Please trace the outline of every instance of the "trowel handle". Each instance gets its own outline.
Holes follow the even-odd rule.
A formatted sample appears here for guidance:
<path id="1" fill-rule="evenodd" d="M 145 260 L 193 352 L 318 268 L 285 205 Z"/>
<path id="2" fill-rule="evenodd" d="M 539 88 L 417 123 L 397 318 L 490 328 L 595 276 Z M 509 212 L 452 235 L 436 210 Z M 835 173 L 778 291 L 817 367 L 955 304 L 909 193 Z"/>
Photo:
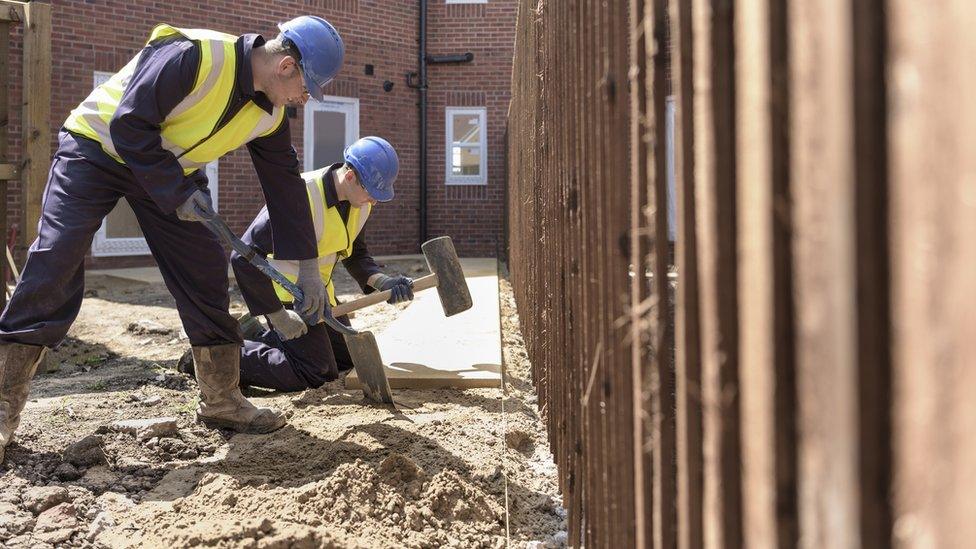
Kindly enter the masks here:
<path id="1" fill-rule="evenodd" d="M 386 290 L 372 293 L 357 299 L 337 305 L 332 310 L 334 316 L 338 317 L 378 303 L 387 301 L 392 295 L 392 290 Z M 416 292 L 436 287 L 438 283 L 438 279 L 436 274 L 430 274 L 414 280 L 412 290 Z"/>

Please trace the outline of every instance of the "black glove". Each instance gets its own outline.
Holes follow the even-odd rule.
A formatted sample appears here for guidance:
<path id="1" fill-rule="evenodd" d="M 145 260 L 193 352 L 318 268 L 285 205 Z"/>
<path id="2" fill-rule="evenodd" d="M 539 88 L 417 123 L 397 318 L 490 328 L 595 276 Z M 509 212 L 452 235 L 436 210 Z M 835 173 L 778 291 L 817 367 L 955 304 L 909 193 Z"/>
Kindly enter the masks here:
<path id="1" fill-rule="evenodd" d="M 413 300 L 413 279 L 402 275 L 394 276 L 381 275 L 374 281 L 374 287 L 380 291 L 391 290 L 391 296 L 387 303 L 393 304 Z"/>

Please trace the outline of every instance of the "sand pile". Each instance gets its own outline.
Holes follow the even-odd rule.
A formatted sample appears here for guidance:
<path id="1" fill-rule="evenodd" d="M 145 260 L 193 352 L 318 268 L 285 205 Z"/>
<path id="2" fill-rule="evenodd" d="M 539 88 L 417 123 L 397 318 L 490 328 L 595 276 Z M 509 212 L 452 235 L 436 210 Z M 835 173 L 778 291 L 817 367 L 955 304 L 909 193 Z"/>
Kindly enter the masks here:
<path id="1" fill-rule="evenodd" d="M 504 546 L 504 511 L 498 501 L 474 481 L 463 478 L 457 471 L 446 469 L 430 476 L 408 457 L 394 453 L 376 466 L 361 460 L 342 464 L 325 477 L 294 488 L 276 487 L 217 473 L 204 473 L 192 494 L 172 501 L 145 504 L 114 518 L 118 526 L 96 540 L 110 546 L 137 546 L 149 543 L 168 546 L 199 545 L 215 547 L 232 546 L 257 547 L 320 547 L 324 546 L 367 547 L 393 543 L 400 547 L 478 547 L 491 548 Z M 241 521 L 235 517 L 254 517 Z"/>

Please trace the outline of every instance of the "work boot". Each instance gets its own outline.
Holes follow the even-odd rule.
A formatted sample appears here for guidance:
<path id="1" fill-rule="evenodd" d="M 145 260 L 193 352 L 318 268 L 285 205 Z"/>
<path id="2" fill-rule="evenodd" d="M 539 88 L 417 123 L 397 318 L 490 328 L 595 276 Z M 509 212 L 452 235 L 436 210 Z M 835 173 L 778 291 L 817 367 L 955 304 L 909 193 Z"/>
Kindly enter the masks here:
<path id="1" fill-rule="evenodd" d="M 20 422 L 21 413 L 28 398 L 30 382 L 46 351 L 46 347 L 13 343 L 0 344 L 0 463 L 3 463 L 5 447 L 11 442 L 14 433 Z"/>
<path id="2" fill-rule="evenodd" d="M 240 329 L 245 340 L 258 341 L 272 346 L 272 344 L 266 341 L 263 336 L 267 331 L 259 319 L 254 317 L 245 312 L 238 320 Z M 176 364 L 176 370 L 181 373 L 195 378 L 195 372 L 192 348 L 188 348 L 178 360 Z"/>
<path id="3" fill-rule="evenodd" d="M 274 431 L 285 425 L 285 417 L 272 409 L 256 407 L 243 397 L 239 387 L 240 375 L 240 346 L 236 344 L 213 346 L 192 346 L 193 361 L 195 365 L 195 376 L 199 386 L 201 397 L 197 412 L 197 421 L 213 428 L 228 428 L 239 432 L 260 434 Z"/>

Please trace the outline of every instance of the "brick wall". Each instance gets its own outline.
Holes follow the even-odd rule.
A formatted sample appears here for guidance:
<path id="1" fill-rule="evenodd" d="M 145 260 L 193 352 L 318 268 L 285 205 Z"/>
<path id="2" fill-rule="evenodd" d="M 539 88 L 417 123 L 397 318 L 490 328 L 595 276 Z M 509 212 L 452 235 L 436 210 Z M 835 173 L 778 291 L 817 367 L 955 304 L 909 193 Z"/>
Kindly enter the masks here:
<path id="1" fill-rule="evenodd" d="M 275 23 L 305 13 L 323 16 L 335 25 L 343 37 L 347 53 L 344 67 L 328 94 L 359 99 L 360 135 L 381 135 L 395 146 L 402 161 L 395 202 L 378 206 L 369 225 L 370 248 L 375 255 L 419 252 L 418 113 L 416 91 L 406 86 L 406 73 L 416 71 L 419 3 L 405 0 L 316 0 L 290 1 L 218 0 L 174 3 L 143 0 L 73 0 L 53 2 L 52 128 L 57 129 L 69 113 L 90 91 L 94 71 L 116 71 L 138 52 L 155 23 L 166 22 L 176 26 L 212 28 L 235 34 L 258 31 L 268 37 L 276 34 Z M 505 120 L 509 96 L 516 6 L 514 0 L 489 0 L 488 4 L 446 5 L 443 0 L 429 0 L 428 51 L 433 54 L 474 52 L 474 62 L 462 65 L 434 65 L 429 68 L 428 235 L 451 234 L 461 255 L 494 256 L 501 240 L 505 178 L 504 159 Z M 445 186 L 444 107 L 469 105 L 487 107 L 488 139 L 488 184 L 484 186 Z M 219 209 L 236 232 L 242 232 L 264 202 L 246 151 L 239 150 L 219 160 Z M 18 32 L 12 33 L 9 85 L 11 107 L 21 104 L 20 46 Z M 147 257 L 87 258 L 88 267 L 100 268 L 151 264 Z M 14 107 L 9 125 L 11 158 L 18 160 L 20 111 Z M 8 200 L 10 223 L 19 223 L 20 188 L 12 183 Z M 292 140 L 302 157 L 303 115 L 301 109 L 292 121 Z M 382 85 L 387 79 L 394 83 L 393 91 L 385 92 Z M 374 65 L 374 75 L 365 75 L 365 64 Z"/>
<path id="2" fill-rule="evenodd" d="M 433 236 L 443 234 L 453 235 L 460 252 L 494 256 L 501 245 L 506 181 L 505 152 L 505 132 L 511 84 L 512 59 L 514 50 L 514 24 L 517 6 L 515 2 L 490 1 L 486 4 L 449 4 L 432 0 L 428 5 L 428 52 L 435 55 L 470 52 L 474 54 L 474 62 L 462 64 L 431 65 L 428 71 L 429 85 L 429 159 L 428 172 L 429 234 Z M 445 186 L 446 159 L 445 142 L 445 107 L 485 107 L 487 112 L 488 182 L 483 186 Z"/>

